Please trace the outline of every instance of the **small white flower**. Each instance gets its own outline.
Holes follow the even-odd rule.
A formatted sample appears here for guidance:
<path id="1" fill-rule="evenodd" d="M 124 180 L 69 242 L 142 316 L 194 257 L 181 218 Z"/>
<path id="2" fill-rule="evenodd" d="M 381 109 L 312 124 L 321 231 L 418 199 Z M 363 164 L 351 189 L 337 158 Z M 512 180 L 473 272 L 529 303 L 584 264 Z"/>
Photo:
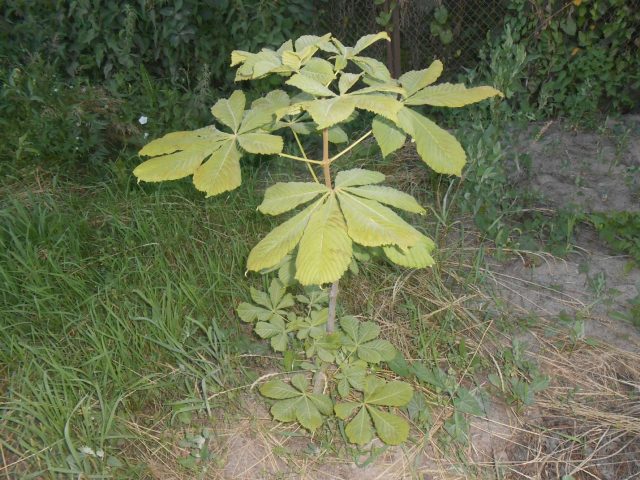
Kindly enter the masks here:
<path id="1" fill-rule="evenodd" d="M 95 456 L 95 452 L 91 448 L 87 446 L 84 446 L 79 449 L 80 453 L 91 456 Z"/>
<path id="2" fill-rule="evenodd" d="M 139 117 L 138 122 L 142 125 L 148 124 L 147 123 L 148 121 L 148 117 L 143 115 L 144 116 L 140 116 L 140 119 Z"/>
<path id="3" fill-rule="evenodd" d="M 144 133 L 144 138 L 146 139 L 149 135 L 149 133 L 147 132 Z"/>
<path id="4" fill-rule="evenodd" d="M 96 456 L 102 459 L 104 457 L 105 453 L 102 449 L 100 449 L 96 451 Z"/>

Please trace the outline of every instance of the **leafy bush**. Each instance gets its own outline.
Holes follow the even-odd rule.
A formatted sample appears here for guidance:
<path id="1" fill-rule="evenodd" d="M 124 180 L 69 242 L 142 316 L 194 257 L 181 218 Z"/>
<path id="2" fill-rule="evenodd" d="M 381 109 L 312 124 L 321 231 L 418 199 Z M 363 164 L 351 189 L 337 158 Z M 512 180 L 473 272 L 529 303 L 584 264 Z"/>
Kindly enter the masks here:
<path id="1" fill-rule="evenodd" d="M 523 91 L 513 110 L 526 110 L 530 104 L 537 115 L 545 117 L 562 116 L 575 120 L 602 110 L 617 112 L 631 109 L 637 106 L 640 95 L 640 57 L 636 54 L 640 45 L 640 10 L 625 0 L 574 1 L 570 2 L 555 0 L 513 0 L 508 7 L 510 12 L 505 21 L 509 30 L 492 44 L 491 50 L 499 49 L 507 35 L 512 35 L 514 44 L 524 46 L 527 56 L 526 75 L 523 79 Z"/>
<path id="2" fill-rule="evenodd" d="M 169 78 L 171 82 L 188 85 L 207 64 L 213 80 L 220 87 L 231 81 L 225 65 L 232 48 L 254 49 L 263 45 L 278 45 L 301 30 L 308 31 L 315 17 L 313 3 L 305 0 L 216 0 L 209 2 L 194 0 L 132 0 L 126 3 L 97 0 L 18 1 L 5 3 L 0 9 L 0 42 L 3 46 L 0 56 L 8 63 L 23 63 L 30 55 L 37 53 L 57 63 L 70 75 L 81 75 L 94 79 L 112 78 L 117 72 L 136 72 L 138 65 L 143 64 L 153 76 Z"/>

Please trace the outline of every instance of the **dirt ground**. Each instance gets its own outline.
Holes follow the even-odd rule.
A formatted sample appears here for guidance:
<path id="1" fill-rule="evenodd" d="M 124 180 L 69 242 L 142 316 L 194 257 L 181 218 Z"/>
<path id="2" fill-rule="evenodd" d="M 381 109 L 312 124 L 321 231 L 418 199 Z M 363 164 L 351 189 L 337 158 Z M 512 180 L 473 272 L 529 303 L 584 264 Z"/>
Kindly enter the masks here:
<path id="1" fill-rule="evenodd" d="M 443 422 L 436 423 L 432 431 L 418 433 L 405 447 L 389 448 L 374 444 L 371 458 L 337 458 L 328 446 L 318 445 L 303 432 L 271 421 L 265 405 L 252 393 L 241 397 L 241 408 L 248 413 L 246 418 L 220 429 L 217 444 L 218 463 L 203 478 L 246 479 L 489 479 L 593 479 L 616 480 L 640 478 L 640 330 L 625 319 L 632 301 L 640 297 L 640 271 L 623 256 L 614 254 L 589 227 L 578 227 L 575 251 L 563 260 L 544 253 L 514 256 L 508 261 L 489 260 L 485 288 L 493 294 L 495 304 L 490 307 L 530 326 L 504 335 L 505 346 L 515 338 L 526 345 L 526 353 L 551 380 L 548 388 L 536 395 L 535 405 L 522 409 L 493 398 L 484 401 L 485 416 L 473 418 L 468 449 L 445 453 L 434 439 Z M 529 166 L 513 164 L 513 182 L 542 194 L 545 208 L 556 209 L 573 205 L 585 212 L 620 211 L 640 211 L 640 116 L 630 116 L 608 123 L 598 132 L 578 132 L 558 122 L 535 125 L 522 132 L 515 147 Z M 155 478 L 181 478 L 160 467 Z M 452 415 L 445 409 L 437 415 Z M 478 386 L 487 387 L 486 380 Z"/>

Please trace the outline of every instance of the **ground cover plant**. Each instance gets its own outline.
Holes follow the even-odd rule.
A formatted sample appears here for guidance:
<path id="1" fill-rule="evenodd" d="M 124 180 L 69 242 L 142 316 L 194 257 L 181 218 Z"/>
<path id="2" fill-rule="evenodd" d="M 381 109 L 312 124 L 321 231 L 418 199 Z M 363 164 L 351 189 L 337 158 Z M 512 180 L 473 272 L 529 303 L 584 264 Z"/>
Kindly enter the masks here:
<path id="1" fill-rule="evenodd" d="M 284 422 L 296 421 L 312 432 L 322 425 L 325 416 L 335 415 L 347 422 L 345 432 L 350 441 L 364 446 L 376 435 L 384 442 L 393 445 L 405 442 L 409 432 L 408 422 L 379 407 L 403 407 L 412 399 L 411 385 L 399 381 L 387 382 L 375 375 L 374 366 L 394 359 L 397 352 L 388 341 L 379 339 L 379 326 L 344 315 L 336 324 L 338 282 L 358 256 L 368 255 L 372 247 L 382 251 L 389 261 L 408 268 L 431 267 L 434 242 L 395 214 L 388 206 L 422 215 L 425 211 L 412 196 L 381 184 L 385 175 L 365 169 L 339 170 L 333 179 L 331 165 L 373 134 L 384 156 L 402 147 L 409 135 L 423 161 L 438 173 L 460 175 L 466 156 L 456 138 L 411 107 L 421 106 L 460 107 L 502 94 L 490 86 L 474 87 L 448 83 L 432 86 L 442 72 L 442 62 L 436 61 L 426 70 L 407 72 L 395 81 L 382 63 L 361 53 L 378 40 L 391 41 L 385 32 L 364 36 L 351 48 L 330 35 L 301 37 L 284 43 L 276 50 L 264 49 L 258 53 L 233 51 L 232 66 L 238 66 L 236 80 L 255 80 L 274 74 L 287 77 L 285 84 L 298 90 L 293 97 L 279 88 L 254 101 L 247 111 L 245 94 L 238 89 L 227 99 L 219 100 L 210 110 L 218 122 L 231 130 L 230 134 L 211 126 L 191 132 L 173 132 L 146 145 L 139 154 L 152 157 L 135 169 L 134 174 L 143 181 L 175 180 L 192 174 L 195 187 L 210 196 L 238 188 L 241 182 L 239 161 L 244 153 L 277 155 L 307 164 L 313 182 L 277 183 L 267 190 L 258 211 L 275 216 L 314 201 L 265 236 L 250 252 L 246 268 L 259 273 L 279 269 L 281 279 L 272 280 L 268 293 L 251 290 L 254 303 L 241 303 L 237 312 L 244 322 L 257 322 L 254 329 L 260 337 L 270 339 L 272 349 L 293 357 L 292 368 L 313 372 L 313 387 L 304 373 L 291 376 L 289 385 L 281 380 L 270 380 L 259 388 L 263 396 L 276 400 L 270 411 L 275 418 Z M 320 286 L 331 284 L 327 308 L 317 308 L 318 301 L 307 301 L 311 305 L 302 316 L 291 310 L 296 302 L 285 286 L 295 279 L 302 286 Z M 349 140 L 340 125 L 348 121 L 359 109 L 374 113 L 371 129 L 340 152 L 330 155 L 329 146 L 331 139 L 340 144 Z M 310 158 L 298 135 L 322 134 L 322 160 Z M 301 156 L 283 152 L 284 139 L 272 133 L 285 129 L 292 132 Z M 339 400 L 325 394 L 327 381 L 334 379 Z M 322 168 L 323 184 L 319 181 L 314 166 Z M 356 67 L 360 73 L 349 73 L 348 66 Z M 305 354 L 296 361 L 302 345 Z M 360 393 L 354 398 L 352 389 Z"/>

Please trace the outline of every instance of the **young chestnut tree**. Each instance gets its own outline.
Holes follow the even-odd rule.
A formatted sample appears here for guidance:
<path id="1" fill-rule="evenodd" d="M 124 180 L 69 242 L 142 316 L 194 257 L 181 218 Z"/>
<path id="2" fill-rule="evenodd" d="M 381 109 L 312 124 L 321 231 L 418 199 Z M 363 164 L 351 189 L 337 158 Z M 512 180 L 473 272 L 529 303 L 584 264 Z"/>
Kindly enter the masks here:
<path id="1" fill-rule="evenodd" d="M 425 70 L 411 71 L 394 80 L 382 62 L 362 55 L 363 50 L 379 40 L 390 40 L 385 32 L 364 36 L 351 48 L 330 35 L 305 36 L 285 42 L 278 50 L 265 49 L 257 53 L 233 51 L 230 66 L 237 66 L 236 81 L 253 80 L 273 75 L 285 76 L 289 92 L 277 88 L 247 106 L 244 93 L 237 89 L 229 98 L 219 100 L 210 111 L 218 123 L 193 131 L 172 132 L 147 144 L 139 154 L 150 158 L 133 171 L 139 180 L 153 182 L 177 179 L 192 175 L 195 187 L 210 196 L 233 190 L 241 184 L 240 161 L 244 153 L 274 155 L 307 164 L 311 181 L 278 183 L 268 188 L 258 211 L 268 215 L 279 215 L 303 207 L 266 235 L 250 252 L 247 262 L 248 271 L 262 272 L 288 268 L 302 286 L 331 284 L 327 309 L 310 308 L 302 317 L 287 311 L 294 303 L 281 281 L 274 280 L 268 294 L 252 290 L 252 296 L 259 306 L 243 303 L 238 311 L 243 321 L 257 321 L 256 332 L 264 338 L 270 338 L 273 349 L 286 352 L 290 347 L 290 336 L 304 342 L 307 361 L 306 369 L 316 371 L 316 380 L 329 372 L 327 364 L 336 366 L 330 374 L 343 398 L 351 394 L 350 386 L 361 393 L 361 403 L 350 401 L 335 404 L 316 387 L 309 394 L 307 377 L 296 374 L 289 384 L 279 380 L 266 383 L 261 390 L 264 395 L 277 400 L 271 411 L 281 421 L 297 421 L 312 431 L 320 425 L 324 416 L 334 414 L 345 420 L 353 416 L 345 431 L 352 442 L 363 444 L 370 440 L 372 420 L 378 435 L 389 444 L 401 443 L 409 431 L 400 418 L 380 409 L 405 405 L 411 397 L 411 388 L 402 382 L 387 383 L 371 374 L 367 366 L 391 359 L 396 352 L 376 336 L 379 332 L 375 325 L 345 317 L 336 325 L 336 301 L 338 282 L 352 263 L 355 249 L 379 246 L 390 261 L 408 268 L 431 267 L 434 242 L 400 217 L 393 209 L 422 214 L 426 211 L 411 195 L 381 184 L 385 178 L 380 172 L 362 169 L 337 170 L 336 165 L 345 154 L 372 135 L 386 157 L 412 138 L 421 159 L 437 173 L 459 175 L 466 161 L 464 149 L 452 135 L 414 108 L 419 106 L 460 107 L 502 94 L 490 86 L 468 88 L 462 84 L 436 83 L 444 67 L 437 59 Z M 352 120 L 357 109 L 374 113 L 370 130 L 338 152 L 330 152 L 330 143 L 343 144 L 349 140 L 340 125 Z M 303 146 L 302 137 L 314 134 L 322 135 L 322 158 L 310 158 Z M 288 131 L 300 151 L 296 154 L 283 152 L 283 137 Z"/>

